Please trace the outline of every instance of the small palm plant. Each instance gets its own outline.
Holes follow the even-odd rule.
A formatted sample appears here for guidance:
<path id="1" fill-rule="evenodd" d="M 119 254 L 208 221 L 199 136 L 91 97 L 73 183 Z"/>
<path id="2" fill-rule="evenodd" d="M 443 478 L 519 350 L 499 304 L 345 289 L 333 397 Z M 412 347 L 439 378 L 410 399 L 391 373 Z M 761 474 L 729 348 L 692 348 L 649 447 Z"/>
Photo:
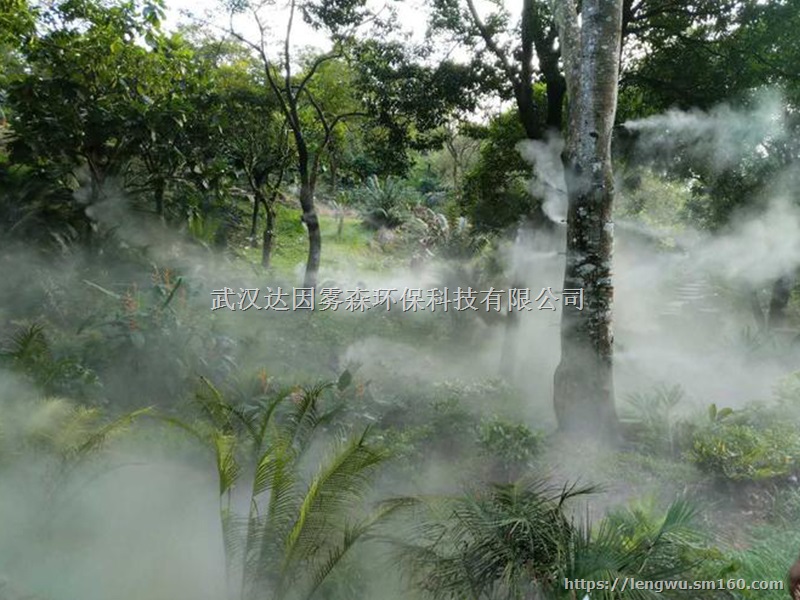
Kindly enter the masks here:
<path id="1" fill-rule="evenodd" d="M 417 528 L 415 542 L 400 542 L 401 554 L 415 584 L 426 596 L 437 599 L 524 599 L 546 597 L 541 594 L 559 587 L 560 566 L 566 563 L 574 528 L 564 512 L 564 503 L 571 499 L 592 492 L 590 487 L 552 488 L 543 481 L 537 480 L 508 484 L 495 484 L 485 490 L 453 498 L 435 499 L 430 505 L 434 516 Z"/>
<path id="2" fill-rule="evenodd" d="M 675 456 L 679 454 L 679 442 L 680 424 L 676 416 L 677 408 L 685 396 L 683 389 L 678 385 L 671 386 L 660 384 L 649 393 L 638 393 L 630 394 L 628 398 L 628 409 L 623 417 L 629 431 L 630 436 L 637 446 L 648 453 Z"/>
<path id="3" fill-rule="evenodd" d="M 408 220 L 410 207 L 419 204 L 420 199 L 405 185 L 401 179 L 394 177 L 387 177 L 382 183 L 374 174 L 367 181 L 359 197 L 361 216 L 366 224 L 375 228 L 385 227 L 392 228 L 398 227 Z"/>
<path id="4" fill-rule="evenodd" d="M 703 551 L 694 523 L 695 511 L 689 503 L 680 499 L 671 505 L 664 516 L 656 516 L 652 508 L 635 507 L 611 513 L 595 527 L 577 523 L 569 515 L 567 503 L 593 492 L 593 487 L 553 488 L 541 479 L 511 484 L 494 485 L 483 491 L 449 499 L 438 499 L 431 504 L 433 516 L 422 521 L 412 542 L 398 542 L 413 584 L 428 597 L 438 600 L 506 600 L 583 599 L 585 592 L 565 586 L 565 580 L 610 581 L 631 577 L 641 580 L 662 580 L 685 574 L 695 567 Z M 614 590 L 595 590 L 589 594 L 592 600 L 659 598 L 654 590 L 623 589 L 621 584 Z"/>
<path id="5" fill-rule="evenodd" d="M 619 509 L 610 513 L 594 528 L 587 526 L 576 529 L 560 578 L 564 580 L 584 580 L 618 582 L 614 589 L 594 590 L 591 594 L 592 600 L 633 600 L 671 597 L 685 597 L 686 590 L 633 589 L 632 585 L 623 585 L 622 581 L 654 582 L 686 577 L 712 552 L 697 527 L 697 509 L 685 499 L 678 499 L 669 506 L 663 516 L 659 514 L 652 502 Z M 562 589 L 558 597 L 569 598 L 568 591 Z"/>
<path id="6" fill-rule="evenodd" d="M 85 491 L 86 483 L 102 475 L 109 465 L 88 465 L 101 456 L 108 443 L 140 418 L 150 413 L 150 407 L 123 414 L 111 420 L 105 418 L 99 409 L 82 406 L 66 398 L 50 397 L 21 403 L 5 403 L 0 418 L 0 473 L 5 468 L 35 467 L 29 471 L 35 479 L 31 481 L 32 488 L 41 492 L 42 511 L 45 516 L 36 524 L 44 532 L 59 519 L 61 510 L 69 505 L 70 500 Z"/>
<path id="7" fill-rule="evenodd" d="M 315 475 L 304 477 L 304 461 L 315 438 L 332 419 L 337 408 L 325 411 L 321 407 L 323 399 L 332 390 L 341 391 L 349 378 L 343 376 L 338 382 L 266 393 L 253 404 L 235 405 L 227 401 L 211 382 L 204 380 L 206 392 L 198 397 L 206 417 L 198 427 L 173 420 L 213 448 L 218 473 L 221 523 L 231 592 L 244 600 L 268 597 L 278 599 L 312 599 L 352 547 L 378 523 L 406 502 L 402 499 L 384 503 L 371 512 L 363 509 L 374 469 L 389 457 L 387 453 L 368 444 L 366 432 L 350 437 L 340 436 L 329 448 Z M 248 484 L 247 507 L 242 513 L 235 510 L 234 489 L 240 483 Z"/>

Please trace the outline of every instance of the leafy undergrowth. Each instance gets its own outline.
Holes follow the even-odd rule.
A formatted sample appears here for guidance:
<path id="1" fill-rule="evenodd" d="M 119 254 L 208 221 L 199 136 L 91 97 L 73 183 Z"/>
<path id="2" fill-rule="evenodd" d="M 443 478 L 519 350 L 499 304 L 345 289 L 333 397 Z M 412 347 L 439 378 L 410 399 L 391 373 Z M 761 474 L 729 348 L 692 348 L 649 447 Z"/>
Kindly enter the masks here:
<path id="1" fill-rule="evenodd" d="M 364 225 L 360 218 L 351 214 L 344 215 L 341 231 L 339 229 L 339 220 L 336 214 L 321 207 L 319 211 L 319 217 L 324 253 L 324 262 L 321 269 L 321 275 L 324 280 L 328 275 L 343 273 L 376 273 L 389 269 L 407 265 L 407 261 L 395 253 L 382 251 L 380 246 L 375 240 L 375 232 Z M 299 279 L 305 266 L 308 252 L 308 239 L 305 227 L 300 220 L 301 209 L 277 203 L 275 243 L 272 259 L 273 272 L 289 278 Z M 245 248 L 242 254 L 249 260 L 258 264 L 261 260 L 260 242 L 255 247 Z"/>
<path id="2" fill-rule="evenodd" d="M 79 440 L 95 440 L 85 448 L 102 451 L 103 428 L 124 424 L 135 432 L 128 450 L 146 447 L 148 460 L 198 462 L 197 449 L 178 436 L 139 426 L 137 407 L 155 405 L 163 418 L 192 431 L 204 444 L 205 471 L 216 465 L 219 528 L 227 533 L 227 570 L 236 580 L 268 587 L 310 598 L 327 590 L 337 599 L 363 596 L 365 572 L 378 567 L 372 555 L 361 565 L 345 560 L 384 518 L 407 503 L 381 504 L 386 498 L 445 499 L 416 524 L 444 535 L 443 547 L 423 535 L 402 540 L 432 560 L 422 565 L 423 585 L 395 597 L 455 597 L 474 582 L 459 564 L 488 560 L 479 583 L 487 598 L 506 600 L 512 586 L 524 591 L 526 578 L 558 598 L 555 582 L 570 574 L 591 578 L 609 573 L 702 578 L 780 579 L 797 552 L 798 536 L 782 535 L 800 516 L 800 496 L 792 492 L 800 458 L 797 376 L 780 383 L 773 401 L 733 410 L 711 404 L 700 412 L 681 410 L 682 390 L 666 385 L 633 397 L 625 417 L 626 445 L 612 450 L 558 439 L 549 422 L 520 422 L 518 408 L 531 401 L 527 394 L 498 379 L 450 379 L 438 374 L 409 383 L 398 358 L 387 353 L 366 378 L 347 361 L 346 350 L 370 338 L 389 339 L 427 357 L 426 350 L 457 362 L 460 352 L 477 352 L 481 340 L 454 349 L 453 340 L 463 340 L 465 322 L 451 319 L 407 319 L 398 314 L 329 312 L 305 314 L 210 312 L 205 281 L 186 271 L 168 269 L 128 256 L 129 279 L 100 270 L 77 270 L 80 293 L 68 288 L 77 271 L 36 281 L 25 289 L 26 299 L 48 310 L 44 317 L 19 308 L 2 333 L 0 360 L 31 399 L 14 423 L 52 418 L 53 427 L 17 426 L 5 415 L 0 470 L 43 451 L 55 466 L 81 454 Z M 339 238 L 335 216 L 323 215 L 322 224 L 330 259 L 348 265 L 369 252 L 373 234 L 349 216 Z M 305 232 L 290 209 L 283 207 L 284 245 L 276 248 L 276 270 L 290 269 L 305 259 Z M 519 482 L 548 477 L 554 483 L 600 484 L 601 490 L 565 499 Z M 188 407 L 201 376 L 205 382 L 201 416 Z M 778 598 L 778 594 L 735 592 L 703 597 Z M 273 514 L 269 502 L 291 488 Z M 342 376 L 337 382 L 316 388 L 311 382 Z M 341 477 L 342 489 L 328 486 L 327 476 Z M 282 548 L 264 545 L 269 537 L 282 540 Z M 702 542 L 684 535 L 687 529 L 704 536 Z"/>

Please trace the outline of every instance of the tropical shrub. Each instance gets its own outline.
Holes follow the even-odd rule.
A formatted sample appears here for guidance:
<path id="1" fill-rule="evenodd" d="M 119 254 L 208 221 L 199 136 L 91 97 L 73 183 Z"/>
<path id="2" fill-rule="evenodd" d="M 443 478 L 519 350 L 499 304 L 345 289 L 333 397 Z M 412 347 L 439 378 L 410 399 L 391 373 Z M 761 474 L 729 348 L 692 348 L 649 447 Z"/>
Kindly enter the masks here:
<path id="1" fill-rule="evenodd" d="M 369 444 L 366 430 L 351 436 L 340 431 L 327 438 L 325 456 L 315 474 L 308 476 L 311 448 L 324 434 L 340 407 L 336 403 L 336 394 L 349 384 L 349 377 L 341 377 L 339 382 L 300 388 L 272 389 L 266 382 L 261 394 L 245 403 L 234 404 L 228 401 L 210 381 L 204 380 L 205 389 L 197 395 L 203 416 L 196 424 L 165 417 L 167 421 L 186 429 L 210 448 L 214 454 L 219 482 L 220 512 L 227 568 L 234 593 L 244 600 L 267 596 L 278 599 L 311 599 L 322 593 L 328 577 L 355 544 L 391 513 L 408 502 L 402 499 L 384 503 L 374 510 L 364 509 L 371 475 L 389 457 L 387 451 Z M 237 511 L 233 494 L 237 485 L 247 486 L 247 502 L 243 511 Z"/>
<path id="2" fill-rule="evenodd" d="M 507 421 L 496 416 L 482 421 L 478 430 L 478 444 L 484 452 L 494 459 L 497 466 L 507 473 L 514 473 L 523 468 L 536 456 L 541 449 L 543 441 L 543 436 L 541 432 L 534 432 L 524 424 Z"/>
<path id="3" fill-rule="evenodd" d="M 49 394 L 89 396 L 91 390 L 99 385 L 97 375 L 74 356 L 59 355 L 54 352 L 45 333 L 45 327 L 40 323 L 32 323 L 20 328 L 7 339 L 0 350 L 0 365 L 21 374 L 32 383 Z"/>
<path id="4" fill-rule="evenodd" d="M 692 447 L 689 453 L 690 459 L 702 470 L 724 480 L 765 480 L 787 475 L 796 469 L 800 455 L 800 438 L 793 423 L 775 424 L 765 428 L 760 428 L 751 424 L 732 421 L 723 421 L 698 431 L 695 435 Z"/>
<path id="5" fill-rule="evenodd" d="M 630 440 L 639 450 L 649 454 L 677 456 L 680 452 L 680 431 L 682 423 L 677 418 L 676 409 L 685 395 L 680 385 L 670 386 L 661 384 L 648 393 L 643 392 L 630 394 L 628 398 L 628 405 L 622 416 Z"/>
<path id="6" fill-rule="evenodd" d="M 420 196 L 405 184 L 401 179 L 389 176 L 382 182 L 375 176 L 371 176 L 366 183 L 355 195 L 355 203 L 365 224 L 376 229 L 383 227 L 390 228 L 396 228 L 408 220 L 411 208 L 420 204 L 421 200 Z"/>
<path id="7" fill-rule="evenodd" d="M 628 576 L 643 580 L 670 579 L 688 575 L 704 556 L 708 549 L 697 529 L 695 509 L 685 500 L 675 501 L 662 515 L 652 506 L 639 506 L 613 512 L 595 527 L 575 522 L 568 511 L 568 505 L 594 491 L 591 487 L 552 487 L 540 479 L 509 484 L 496 485 L 457 497 L 432 500 L 429 504 L 430 515 L 414 532 L 412 542 L 399 542 L 400 553 L 412 583 L 425 597 L 447 599 L 473 598 L 478 599 L 576 598 L 583 593 L 565 588 L 564 580 L 609 581 Z M 592 599 L 669 597 L 669 591 L 660 596 L 655 591 L 596 589 L 589 594 Z M 686 593 L 678 590 L 673 597 Z"/>

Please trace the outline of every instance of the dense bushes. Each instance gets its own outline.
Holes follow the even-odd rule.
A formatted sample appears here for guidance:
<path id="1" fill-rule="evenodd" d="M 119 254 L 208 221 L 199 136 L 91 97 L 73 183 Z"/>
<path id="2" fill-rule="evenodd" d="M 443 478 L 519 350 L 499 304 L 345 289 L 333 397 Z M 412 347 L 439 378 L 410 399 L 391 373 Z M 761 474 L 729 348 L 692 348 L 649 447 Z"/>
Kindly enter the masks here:
<path id="1" fill-rule="evenodd" d="M 800 438 L 794 424 L 777 423 L 765 428 L 760 428 L 746 422 L 738 422 L 732 420 L 715 423 L 696 432 L 689 454 L 690 459 L 702 470 L 717 477 L 730 480 L 748 480 L 752 481 L 765 480 L 787 475 L 797 469 L 800 456 Z"/>
<path id="2" fill-rule="evenodd" d="M 650 393 L 635 394 L 629 398 L 628 436 L 638 450 L 654 455 L 688 460 L 702 471 L 722 481 L 766 481 L 790 475 L 800 469 L 800 434 L 792 405 L 797 400 L 796 375 L 783 380 L 776 390 L 776 402 L 769 404 L 754 404 L 742 409 L 718 408 L 715 403 L 709 406 L 705 416 L 701 413 L 681 416 L 678 411 L 684 392 L 678 387 L 658 387 Z"/>
<path id="3" fill-rule="evenodd" d="M 611 513 L 595 526 L 571 518 L 571 506 L 594 489 L 574 487 L 553 488 L 541 480 L 530 480 L 512 484 L 496 485 L 459 496 L 431 501 L 427 520 L 418 528 L 413 543 L 401 542 L 402 556 L 413 580 L 427 597 L 438 599 L 483 598 L 490 600 L 533 598 L 580 598 L 586 592 L 566 589 L 564 580 L 612 581 L 628 576 L 651 581 L 689 576 L 707 551 L 696 527 L 696 511 L 689 503 L 678 499 L 664 513 L 651 506 L 636 506 Z M 593 598 L 641 598 L 658 596 L 653 592 L 594 589 L 589 596 Z M 663 591 L 663 597 L 680 597 L 685 591 Z"/>
<path id="4" fill-rule="evenodd" d="M 375 175 L 367 180 L 365 185 L 354 193 L 356 205 L 365 223 L 369 226 L 377 229 L 381 227 L 392 228 L 400 226 L 408 220 L 411 209 L 421 203 L 421 197 L 401 179 L 389 176 L 383 181 L 379 180 Z"/>

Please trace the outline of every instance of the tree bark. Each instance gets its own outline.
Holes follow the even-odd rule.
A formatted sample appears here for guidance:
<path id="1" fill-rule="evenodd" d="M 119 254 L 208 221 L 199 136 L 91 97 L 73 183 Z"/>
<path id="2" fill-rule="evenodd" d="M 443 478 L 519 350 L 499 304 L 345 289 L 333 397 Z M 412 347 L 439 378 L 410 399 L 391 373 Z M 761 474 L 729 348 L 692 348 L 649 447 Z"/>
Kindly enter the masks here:
<path id="1" fill-rule="evenodd" d="M 154 197 L 156 213 L 160 219 L 164 219 L 164 199 L 166 184 L 164 180 L 159 178 L 154 181 Z"/>
<path id="2" fill-rule="evenodd" d="M 581 4 L 580 26 L 575 0 L 556 0 L 554 4 L 564 60 L 569 107 L 567 142 L 563 158 L 565 168 L 568 197 L 566 260 L 563 289 L 583 289 L 584 307 L 562 305 L 561 360 L 554 377 L 554 406 L 560 429 L 564 431 L 616 435 L 619 425 L 614 403 L 612 309 L 613 292 L 611 269 L 613 242 L 612 210 L 614 193 L 610 146 L 616 108 L 621 28 L 621 0 L 584 0 Z"/>
<path id="3" fill-rule="evenodd" d="M 298 147 L 300 179 L 300 206 L 303 210 L 303 216 L 299 219 L 305 224 L 308 231 L 308 258 L 306 262 L 306 273 L 303 282 L 303 287 L 316 287 L 319 274 L 319 264 L 322 251 L 322 235 L 319 228 L 319 221 L 314 203 L 314 179 L 309 172 L 308 163 L 308 152 L 305 148 L 305 141 L 302 148 Z"/>
<path id="4" fill-rule="evenodd" d="M 266 269 L 270 267 L 275 235 L 274 232 L 275 218 L 274 197 L 271 201 L 261 200 L 265 209 L 266 221 L 263 237 L 262 254 L 262 266 Z"/>
<path id="5" fill-rule="evenodd" d="M 786 326 L 786 316 L 785 312 L 790 300 L 792 290 L 795 282 L 795 277 L 786 275 L 776 280 L 773 286 L 769 307 L 767 319 L 767 325 L 769 329 L 779 329 Z"/>
<path id="6" fill-rule="evenodd" d="M 258 215 L 261 204 L 260 195 L 257 191 L 253 197 L 253 210 L 251 216 L 251 225 L 249 235 L 250 244 L 254 244 L 256 238 Z M 266 209 L 266 204 L 264 201 L 264 205 Z"/>

